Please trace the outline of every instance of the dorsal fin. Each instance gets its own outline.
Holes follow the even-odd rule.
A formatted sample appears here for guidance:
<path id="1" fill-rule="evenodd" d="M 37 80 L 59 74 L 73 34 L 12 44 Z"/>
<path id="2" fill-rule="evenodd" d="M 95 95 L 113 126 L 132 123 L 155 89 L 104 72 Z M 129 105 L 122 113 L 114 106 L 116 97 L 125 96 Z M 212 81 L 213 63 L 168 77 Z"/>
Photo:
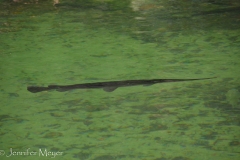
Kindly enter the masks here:
<path id="1" fill-rule="evenodd" d="M 104 87 L 103 90 L 107 92 L 111 92 L 117 89 L 119 87 Z"/>

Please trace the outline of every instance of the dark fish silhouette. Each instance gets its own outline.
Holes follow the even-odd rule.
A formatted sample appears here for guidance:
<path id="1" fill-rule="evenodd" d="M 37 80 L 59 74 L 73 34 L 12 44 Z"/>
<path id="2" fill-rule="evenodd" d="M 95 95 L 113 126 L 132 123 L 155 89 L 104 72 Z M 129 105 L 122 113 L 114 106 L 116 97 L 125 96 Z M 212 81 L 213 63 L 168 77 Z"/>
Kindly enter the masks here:
<path id="1" fill-rule="evenodd" d="M 132 80 L 114 81 L 104 82 L 86 83 L 82 84 L 66 85 L 48 85 L 48 87 L 33 86 L 29 86 L 28 85 L 27 90 L 33 93 L 41 92 L 42 91 L 55 90 L 61 92 L 67 91 L 75 89 L 93 89 L 102 88 L 104 91 L 111 92 L 115 90 L 119 87 L 126 87 L 140 85 L 149 86 L 157 83 L 174 82 L 189 81 L 200 80 L 216 78 L 217 77 L 214 77 L 210 78 L 192 79 L 160 79 L 142 80 Z"/>

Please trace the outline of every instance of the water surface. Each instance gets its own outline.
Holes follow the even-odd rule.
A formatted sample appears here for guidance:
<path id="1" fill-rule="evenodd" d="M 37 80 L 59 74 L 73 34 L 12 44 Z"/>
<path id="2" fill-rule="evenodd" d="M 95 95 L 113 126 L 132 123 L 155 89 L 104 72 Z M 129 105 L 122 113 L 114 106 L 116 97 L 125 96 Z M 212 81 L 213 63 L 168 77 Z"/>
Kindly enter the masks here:
<path id="1" fill-rule="evenodd" d="M 5 0 L 1 0 L 0 15 L 0 89 L 1 104 L 0 109 L 0 150 L 4 151 L 3 159 L 41 159 L 54 157 L 58 159 L 105 160 L 221 160 L 239 160 L 240 144 L 240 123 L 239 119 L 240 103 L 239 45 L 240 41 L 240 3 L 236 0 L 225 1 L 189 0 L 184 1 L 152 0 L 104 0 L 74 1 L 66 0 L 54 5 L 52 1 L 29 1 L 13 2 Z M 113 92 L 109 93 L 99 89 L 74 90 L 67 92 L 43 92 L 34 94 L 27 91 L 27 86 L 31 85 L 46 86 L 50 84 L 68 85 L 72 84 L 137 79 L 186 78 L 205 78 L 208 77 L 217 77 L 216 79 L 188 82 L 155 84 L 151 86 L 140 86 L 119 88 Z M 19 154 L 14 156 L 10 154 L 11 148 Z M 51 152 L 47 156 L 45 151 Z M 31 156 L 29 152 L 36 152 Z"/>

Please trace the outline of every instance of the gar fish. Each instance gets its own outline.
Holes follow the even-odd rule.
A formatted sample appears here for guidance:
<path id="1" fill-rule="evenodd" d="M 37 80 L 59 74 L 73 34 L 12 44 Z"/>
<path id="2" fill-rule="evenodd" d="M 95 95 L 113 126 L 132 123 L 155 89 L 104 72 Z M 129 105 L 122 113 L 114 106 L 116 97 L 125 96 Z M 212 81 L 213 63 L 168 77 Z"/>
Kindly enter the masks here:
<path id="1" fill-rule="evenodd" d="M 172 82 L 191 81 L 208 79 L 217 78 L 215 77 L 213 77 L 211 78 L 190 79 L 159 79 L 141 80 L 132 80 L 114 81 L 102 82 L 88 83 L 69 85 L 48 85 L 47 87 L 35 86 L 28 86 L 27 89 L 29 91 L 33 93 L 34 93 L 51 90 L 55 90 L 61 92 L 67 91 L 75 89 L 96 89 L 101 88 L 105 91 L 107 92 L 111 92 L 115 90 L 119 87 L 126 87 L 140 85 L 149 86 L 158 83 Z"/>

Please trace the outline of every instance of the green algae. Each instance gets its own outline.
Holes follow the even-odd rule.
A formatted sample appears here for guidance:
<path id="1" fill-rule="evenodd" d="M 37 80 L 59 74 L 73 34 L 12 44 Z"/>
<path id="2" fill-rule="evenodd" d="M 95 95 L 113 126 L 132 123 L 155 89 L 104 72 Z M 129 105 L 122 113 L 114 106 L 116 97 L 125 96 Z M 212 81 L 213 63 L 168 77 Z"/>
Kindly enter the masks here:
<path id="1" fill-rule="evenodd" d="M 239 26 L 235 12 L 214 14 L 210 16 L 207 12 L 219 7 L 205 2 L 201 3 L 177 1 L 155 1 L 154 5 L 146 0 L 138 12 L 131 11 L 130 1 L 99 1 L 83 1 L 75 2 L 84 6 L 64 5 L 54 8 L 51 1 L 28 5 L 22 4 L 12 5 L 9 9 L 7 5 L 2 5 L 0 30 L 1 78 L 1 114 L 0 118 L 2 150 L 8 151 L 10 147 L 23 151 L 27 148 L 36 151 L 40 148 L 46 148 L 53 151 L 64 151 L 64 155 L 59 158 L 70 159 L 192 159 L 196 160 L 211 159 L 225 160 L 230 159 L 239 159 L 239 110 L 238 106 L 239 76 L 239 30 Z M 29 85 L 66 84 L 89 83 L 99 81 L 135 79 L 162 78 L 193 78 L 215 76 L 219 77 L 210 81 L 158 84 L 146 87 L 142 86 L 121 88 L 109 94 L 99 90 L 78 90 L 64 93 L 50 92 L 45 92 L 38 94 L 29 94 L 25 88 Z M 195 17 L 195 8 L 197 13 L 206 13 Z M 160 4 L 165 8 L 153 8 Z M 14 157 L 18 159 L 33 157 Z"/>

